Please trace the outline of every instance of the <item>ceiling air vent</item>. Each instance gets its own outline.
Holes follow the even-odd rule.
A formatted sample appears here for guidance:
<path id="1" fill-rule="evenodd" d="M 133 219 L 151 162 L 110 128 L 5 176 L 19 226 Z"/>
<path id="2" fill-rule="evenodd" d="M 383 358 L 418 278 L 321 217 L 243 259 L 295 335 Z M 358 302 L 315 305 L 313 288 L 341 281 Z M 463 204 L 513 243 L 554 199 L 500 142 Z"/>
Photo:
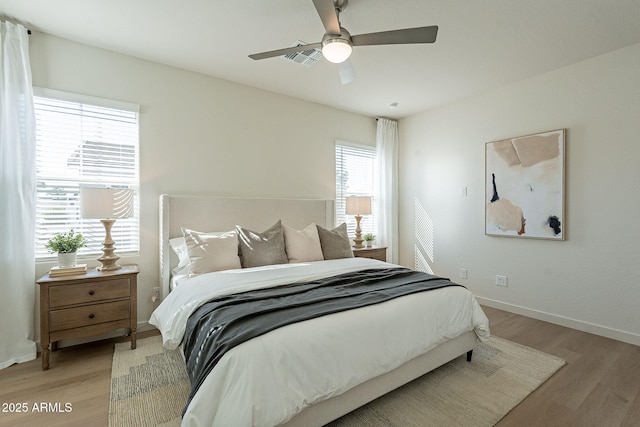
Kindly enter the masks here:
<path id="1" fill-rule="evenodd" d="M 308 67 L 312 66 L 319 61 L 323 57 L 320 49 L 312 48 L 307 50 L 299 52 L 295 52 L 284 56 L 286 59 Z M 292 47 L 302 46 L 308 44 L 298 40 Z"/>

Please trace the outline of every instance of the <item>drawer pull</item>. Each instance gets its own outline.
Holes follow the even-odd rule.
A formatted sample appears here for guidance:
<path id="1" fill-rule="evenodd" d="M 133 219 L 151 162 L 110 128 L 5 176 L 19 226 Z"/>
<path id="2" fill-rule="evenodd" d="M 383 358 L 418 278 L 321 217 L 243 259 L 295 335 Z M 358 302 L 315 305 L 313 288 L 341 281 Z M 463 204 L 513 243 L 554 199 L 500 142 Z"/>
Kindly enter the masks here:
<path id="1" fill-rule="evenodd" d="M 92 312 L 88 317 L 91 319 L 93 319 L 95 316 Z"/>
<path id="2" fill-rule="evenodd" d="M 89 295 L 94 295 L 95 293 L 95 291 L 94 290 L 90 290 L 89 293 Z"/>

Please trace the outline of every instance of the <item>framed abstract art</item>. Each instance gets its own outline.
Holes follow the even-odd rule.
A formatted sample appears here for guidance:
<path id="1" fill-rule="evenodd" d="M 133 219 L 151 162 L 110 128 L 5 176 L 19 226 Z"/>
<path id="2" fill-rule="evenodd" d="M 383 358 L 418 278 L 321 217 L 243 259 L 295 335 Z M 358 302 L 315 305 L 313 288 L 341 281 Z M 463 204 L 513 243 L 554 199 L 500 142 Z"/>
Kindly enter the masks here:
<path id="1" fill-rule="evenodd" d="M 562 129 L 486 143 L 485 154 L 485 235 L 561 240 L 565 239 L 564 197 L 565 175 L 565 130 Z"/>

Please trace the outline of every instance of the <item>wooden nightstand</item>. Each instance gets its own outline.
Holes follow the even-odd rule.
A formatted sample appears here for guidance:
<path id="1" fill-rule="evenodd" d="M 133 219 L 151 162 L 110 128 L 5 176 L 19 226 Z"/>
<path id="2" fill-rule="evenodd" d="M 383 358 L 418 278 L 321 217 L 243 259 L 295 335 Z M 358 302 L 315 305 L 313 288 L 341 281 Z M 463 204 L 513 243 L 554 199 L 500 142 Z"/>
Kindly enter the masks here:
<path id="1" fill-rule="evenodd" d="M 37 281 L 40 287 L 40 331 L 42 351 L 42 370 L 49 369 L 49 343 L 54 351 L 59 340 L 83 338 L 103 334 L 119 328 L 128 328 L 130 332 L 132 350 L 136 348 L 137 304 L 137 275 L 139 271 L 137 265 L 127 265 L 117 270 L 105 272 L 90 270 L 83 274 L 54 277 L 46 275 Z"/>
<path id="2" fill-rule="evenodd" d="M 387 247 L 382 247 L 374 246 L 367 248 L 368 247 L 362 248 L 353 248 L 353 253 L 355 257 L 363 257 L 368 258 L 375 259 L 386 262 L 386 257 Z"/>

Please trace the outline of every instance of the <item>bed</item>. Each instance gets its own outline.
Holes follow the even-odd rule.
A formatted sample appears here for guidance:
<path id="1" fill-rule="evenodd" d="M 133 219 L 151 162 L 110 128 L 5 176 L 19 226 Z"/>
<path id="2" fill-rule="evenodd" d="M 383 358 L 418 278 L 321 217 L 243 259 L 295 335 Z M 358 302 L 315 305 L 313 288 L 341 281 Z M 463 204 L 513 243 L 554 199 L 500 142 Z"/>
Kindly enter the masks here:
<path id="1" fill-rule="evenodd" d="M 334 228 L 334 202 L 329 200 L 230 198 L 161 195 L 160 200 L 160 259 L 163 301 L 151 316 L 150 322 L 161 330 L 165 348 L 187 348 L 187 369 L 202 362 L 206 353 L 216 353 L 215 365 L 192 379 L 197 386 L 183 415 L 183 425 L 269 425 L 303 426 L 324 425 L 457 357 L 470 354 L 479 341 L 489 338 L 488 321 L 472 294 L 463 287 L 435 278 L 430 291 L 412 290 L 411 286 L 423 286 L 421 274 L 382 261 L 331 255 L 328 260 L 313 258 L 225 269 L 184 276 L 177 282 L 171 280 L 185 273 L 178 268 L 183 259 L 177 256 L 171 245 L 182 237 L 192 238 L 191 232 L 218 233 L 211 239 L 223 239 L 228 231 L 235 230 L 241 242 L 245 232 L 275 230 L 278 224 L 289 233 L 307 231 L 316 225 L 323 244 L 340 228 Z M 231 299 L 276 292 L 308 286 L 309 292 L 334 292 L 333 283 L 350 292 L 357 286 L 343 286 L 343 277 L 357 277 L 358 283 L 373 281 L 378 276 L 406 282 L 406 295 L 364 303 L 351 309 L 335 308 L 333 301 L 321 314 L 308 315 L 295 304 L 277 319 L 287 318 L 290 323 L 257 332 L 221 354 L 204 346 L 203 334 L 218 334 L 204 323 L 210 316 L 207 306 Z M 388 294 L 384 292 L 359 293 L 368 301 L 373 294 Z M 246 253 L 243 261 L 250 260 L 254 253 Z M 261 319 L 259 329 L 271 323 Z M 291 246 L 291 254 L 301 249 Z M 255 300 L 264 307 L 263 299 Z"/>

